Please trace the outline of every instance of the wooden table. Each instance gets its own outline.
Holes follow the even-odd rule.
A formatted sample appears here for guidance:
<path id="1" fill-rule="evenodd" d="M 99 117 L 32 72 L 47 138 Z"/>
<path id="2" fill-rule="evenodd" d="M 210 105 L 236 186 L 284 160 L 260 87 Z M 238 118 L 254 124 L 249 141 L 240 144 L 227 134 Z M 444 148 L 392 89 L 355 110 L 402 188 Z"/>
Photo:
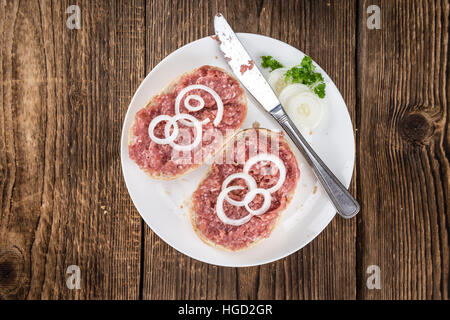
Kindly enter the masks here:
<path id="1" fill-rule="evenodd" d="M 0 283 L 0 298 L 7 299 L 353 299 L 449 299 L 449 210 L 448 107 L 450 78 L 448 69 L 449 1 L 330 1 L 184 1 L 144 0 L 126 1 L 56 0 L 26 1 L 0 0 Z M 284 41 L 302 50 L 320 64 L 335 82 L 347 103 L 355 127 L 356 143 L 356 166 L 351 186 L 362 207 L 361 213 L 350 221 L 338 217 L 308 246 L 280 261 L 258 267 L 237 269 L 212 266 L 189 258 L 168 246 L 145 225 L 131 202 L 122 176 L 119 152 L 121 128 L 131 97 L 147 73 L 167 55 L 180 46 L 213 33 L 213 15 L 220 10 L 237 31 L 264 34 Z M 69 29 L 66 24 L 71 14 L 65 11 L 73 3 L 81 8 L 81 29 Z M 368 29 L 368 5 L 379 5 L 382 29 Z M 80 289 L 69 289 L 66 282 L 72 264 L 80 267 Z M 371 264 L 380 267 L 380 289 L 369 289 L 366 282 L 372 273 Z"/>

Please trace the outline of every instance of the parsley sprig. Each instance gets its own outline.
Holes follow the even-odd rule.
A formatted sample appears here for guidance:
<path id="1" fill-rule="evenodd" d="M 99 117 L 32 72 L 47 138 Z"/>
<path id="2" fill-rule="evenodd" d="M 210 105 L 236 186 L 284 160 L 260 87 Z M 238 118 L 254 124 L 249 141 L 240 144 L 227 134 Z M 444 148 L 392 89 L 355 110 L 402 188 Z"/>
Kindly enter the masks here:
<path id="1" fill-rule="evenodd" d="M 316 67 L 312 62 L 312 60 L 309 56 L 305 56 L 302 60 L 300 64 L 289 69 L 285 74 L 285 81 L 292 83 L 300 83 L 306 85 L 312 89 L 316 95 L 320 98 L 325 98 L 325 84 L 324 79 L 321 73 L 315 71 Z M 270 67 L 273 70 L 283 67 L 281 63 L 280 63 L 270 56 L 262 56 L 262 67 L 266 68 Z"/>
<path id="2" fill-rule="evenodd" d="M 295 66 L 288 70 L 285 74 L 287 82 L 300 83 L 308 86 L 321 98 L 325 98 L 325 83 L 322 74 L 318 72 L 315 72 L 315 65 L 313 65 L 312 60 L 309 56 L 305 56 L 301 62 L 299 66 Z"/>
<path id="3" fill-rule="evenodd" d="M 271 56 L 262 56 L 262 62 L 261 64 L 263 68 L 268 68 L 270 67 L 272 71 L 279 68 L 283 68 L 284 67 L 281 63 L 276 60 Z"/>

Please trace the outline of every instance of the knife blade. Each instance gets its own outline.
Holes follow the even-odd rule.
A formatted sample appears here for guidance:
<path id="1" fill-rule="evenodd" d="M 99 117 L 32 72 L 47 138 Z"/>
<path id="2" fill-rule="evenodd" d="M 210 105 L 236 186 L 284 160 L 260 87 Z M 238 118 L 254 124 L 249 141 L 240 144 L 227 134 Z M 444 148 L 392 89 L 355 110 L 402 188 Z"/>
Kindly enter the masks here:
<path id="1" fill-rule="evenodd" d="M 269 112 L 274 108 L 280 104 L 278 99 L 270 86 L 267 82 L 255 63 L 241 43 L 234 32 L 228 24 L 223 15 L 219 14 L 215 16 L 214 22 L 215 32 L 219 42 L 219 46 L 228 64 L 235 75 L 257 101 Z"/>
<path id="2" fill-rule="evenodd" d="M 248 53 L 222 14 L 218 13 L 214 19 L 214 24 L 216 36 L 221 50 L 225 59 L 235 75 L 248 91 L 258 102 L 262 107 L 272 115 L 288 135 L 311 166 L 315 174 L 327 193 L 331 201 L 339 214 L 343 217 L 348 219 L 354 216 L 359 212 L 360 208 L 358 203 L 337 178 L 314 151 L 301 134 L 287 114 L 281 104 L 279 100 L 256 65 L 253 59 Z"/>

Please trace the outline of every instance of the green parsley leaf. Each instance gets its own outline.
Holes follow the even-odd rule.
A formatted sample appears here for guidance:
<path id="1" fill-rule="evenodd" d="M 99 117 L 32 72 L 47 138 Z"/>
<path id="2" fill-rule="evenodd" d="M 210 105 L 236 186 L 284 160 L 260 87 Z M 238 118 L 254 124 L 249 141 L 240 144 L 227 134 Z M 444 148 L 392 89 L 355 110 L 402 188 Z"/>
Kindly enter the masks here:
<path id="1" fill-rule="evenodd" d="M 325 96 L 325 83 L 323 82 L 319 84 L 315 87 L 314 86 L 314 91 L 319 97 L 323 99 Z"/>
<path id="2" fill-rule="evenodd" d="M 285 74 L 285 78 L 286 82 L 296 83 L 300 83 L 308 86 L 321 98 L 325 98 L 325 88 L 326 86 L 322 74 L 318 72 L 315 72 L 315 68 L 310 57 L 306 56 L 301 61 L 300 65 L 295 66 L 288 70 Z"/>
<path id="3" fill-rule="evenodd" d="M 271 56 L 262 56 L 262 62 L 261 64 L 263 68 L 271 68 L 271 72 L 272 71 L 276 69 L 284 67 L 281 63 L 276 60 Z"/>

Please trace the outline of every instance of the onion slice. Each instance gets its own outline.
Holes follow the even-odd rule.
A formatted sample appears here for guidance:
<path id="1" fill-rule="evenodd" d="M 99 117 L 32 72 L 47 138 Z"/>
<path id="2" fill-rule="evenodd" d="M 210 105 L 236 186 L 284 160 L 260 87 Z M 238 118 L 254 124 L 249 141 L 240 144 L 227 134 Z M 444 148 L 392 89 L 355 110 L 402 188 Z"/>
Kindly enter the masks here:
<path id="1" fill-rule="evenodd" d="M 252 215 L 260 215 L 266 212 L 270 207 L 272 198 L 268 189 L 258 188 L 257 189 L 253 189 L 248 192 L 245 197 L 244 200 L 246 210 Z M 254 210 L 249 207 L 249 205 L 254 199 L 257 194 L 259 194 L 263 195 L 264 199 L 263 205 L 258 209 Z"/>
<path id="2" fill-rule="evenodd" d="M 284 164 L 282 160 L 278 157 L 272 154 L 268 154 L 262 153 L 264 154 L 259 154 L 247 160 L 247 161 L 244 166 L 243 171 L 244 173 L 248 174 L 251 167 L 257 163 L 261 161 L 270 161 L 274 163 L 277 167 L 280 173 L 279 178 L 276 184 L 272 187 L 266 190 L 268 190 L 271 194 L 279 189 L 280 189 L 284 182 L 286 177 L 286 169 Z"/>
<path id="3" fill-rule="evenodd" d="M 312 92 L 301 92 L 290 98 L 288 102 L 284 105 L 289 116 L 295 122 L 297 126 L 301 127 L 305 127 L 309 129 L 315 128 L 319 123 L 322 117 L 323 109 L 322 103 L 318 97 Z"/>
<path id="4" fill-rule="evenodd" d="M 268 80 L 269 84 L 278 96 L 281 92 L 288 84 L 285 80 L 285 74 L 288 69 L 289 68 L 281 68 L 273 70 L 269 75 Z"/>
<path id="5" fill-rule="evenodd" d="M 242 225 L 246 223 L 251 219 L 253 215 L 250 213 L 246 216 L 242 218 L 238 219 L 234 219 L 227 217 L 223 209 L 223 204 L 225 197 L 228 193 L 229 192 L 234 190 L 243 189 L 243 187 L 237 186 L 232 186 L 222 190 L 217 199 L 216 208 L 216 212 L 219 219 L 224 223 L 229 225 L 238 226 Z"/>
<path id="6" fill-rule="evenodd" d="M 244 165 L 243 172 L 232 174 L 225 179 L 222 184 L 222 189 L 217 199 L 216 210 L 217 216 L 223 223 L 235 226 L 240 226 L 250 221 L 251 217 L 264 214 L 270 207 L 272 199 L 271 194 L 281 188 L 286 178 L 286 169 L 282 160 L 278 157 L 272 154 L 259 154 L 249 159 Z M 249 173 L 250 167 L 261 161 L 271 161 L 277 166 L 279 173 L 279 179 L 275 185 L 269 189 L 257 188 L 257 184 L 254 178 Z M 225 200 L 232 205 L 242 207 L 243 205 L 249 214 L 243 218 L 237 219 L 232 219 L 227 217 L 223 209 L 223 203 Z M 234 180 L 239 178 L 244 180 L 249 190 L 242 201 L 238 201 L 231 199 L 228 195 L 228 193 L 234 190 L 242 190 L 245 188 L 241 186 L 234 186 L 228 187 L 229 183 Z M 261 207 L 255 210 L 251 209 L 249 205 L 255 198 L 259 193 L 264 197 L 264 201 Z"/>
<path id="7" fill-rule="evenodd" d="M 297 83 L 287 85 L 279 94 L 279 99 L 281 103 L 283 106 L 288 104 L 291 98 L 292 98 L 298 94 L 305 92 L 310 92 L 310 91 L 309 87 L 303 84 Z"/>
<path id="8" fill-rule="evenodd" d="M 170 136 L 171 137 L 176 130 L 178 136 L 179 130 L 178 125 L 175 123 L 179 120 L 185 119 L 190 121 L 193 125 L 195 129 L 195 139 L 191 144 L 187 145 L 181 145 L 174 143 L 175 139 L 169 140 L 168 144 L 172 146 L 174 150 L 183 151 L 189 151 L 193 149 L 201 143 L 202 137 L 202 127 L 200 121 L 193 116 L 188 114 L 179 114 L 172 117 L 172 121 L 166 123 L 165 130 L 165 135 L 168 136 L 170 132 L 170 128 L 173 126 L 174 130 Z"/>
<path id="9" fill-rule="evenodd" d="M 176 114 L 180 114 L 180 104 L 182 99 L 187 92 L 198 89 L 203 90 L 207 92 L 213 96 L 217 105 L 217 113 L 215 118 L 213 122 L 214 126 L 218 126 L 222 119 L 224 110 L 223 102 L 220 97 L 215 91 L 208 87 L 203 85 L 191 85 L 186 87 L 181 90 L 176 98 L 175 103 L 175 110 Z M 184 105 L 188 111 L 194 112 L 201 110 L 204 106 L 204 100 L 198 95 L 190 95 L 185 98 Z M 190 104 L 190 100 L 197 100 L 200 104 L 199 106 L 195 107 Z M 208 123 L 211 119 L 207 118 L 203 120 L 200 123 L 204 124 Z M 188 126 L 193 126 L 190 122 L 182 120 L 183 123 Z"/>
<path id="10" fill-rule="evenodd" d="M 149 137 L 156 143 L 159 144 L 168 144 L 174 141 L 176 138 L 178 134 L 178 126 L 174 122 L 172 117 L 168 115 L 159 115 L 154 118 L 150 123 L 148 130 Z M 154 130 L 157 125 L 163 121 L 167 121 L 166 126 L 167 129 L 167 126 L 173 126 L 174 128 L 173 132 L 169 135 L 165 132 L 165 138 L 159 138 L 154 135 Z"/>
<path id="11" fill-rule="evenodd" d="M 246 183 L 248 187 L 249 191 L 250 190 L 258 188 L 256 182 L 253 177 L 248 174 L 242 172 L 240 173 L 236 173 L 229 176 L 224 180 L 222 185 L 222 189 L 226 189 L 231 181 L 239 178 L 243 179 Z M 227 192 L 225 196 L 226 201 L 235 206 L 244 206 L 245 204 L 245 200 L 239 201 L 234 200 L 229 197 Z"/>
<path id="12" fill-rule="evenodd" d="M 202 137 L 202 127 L 200 121 L 191 115 L 187 114 L 179 114 L 172 117 L 168 115 L 160 115 L 154 118 L 150 123 L 148 129 L 148 133 L 150 137 L 155 143 L 160 144 L 168 144 L 176 150 L 181 151 L 189 151 L 193 149 L 201 143 Z M 194 142 L 188 145 L 180 145 L 175 143 L 180 131 L 177 122 L 184 119 L 189 120 L 195 129 L 195 137 Z M 165 138 L 159 138 L 154 135 L 154 130 L 158 123 L 163 121 L 167 121 L 165 126 L 164 131 Z M 173 129 L 172 133 L 169 132 L 172 127 Z"/>

